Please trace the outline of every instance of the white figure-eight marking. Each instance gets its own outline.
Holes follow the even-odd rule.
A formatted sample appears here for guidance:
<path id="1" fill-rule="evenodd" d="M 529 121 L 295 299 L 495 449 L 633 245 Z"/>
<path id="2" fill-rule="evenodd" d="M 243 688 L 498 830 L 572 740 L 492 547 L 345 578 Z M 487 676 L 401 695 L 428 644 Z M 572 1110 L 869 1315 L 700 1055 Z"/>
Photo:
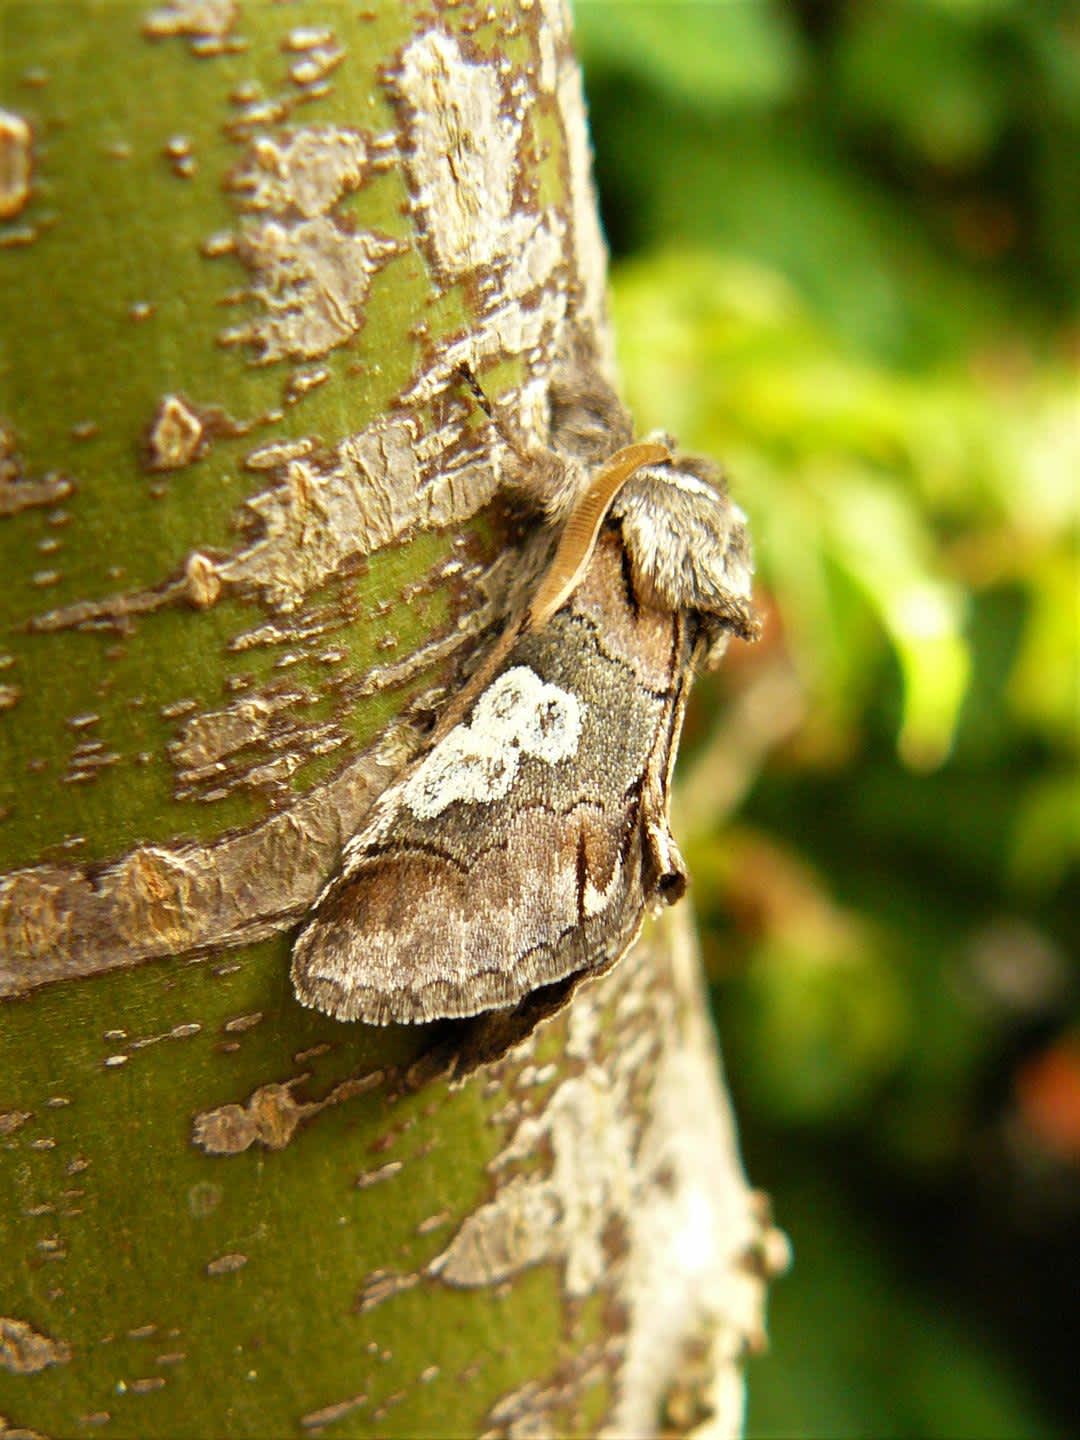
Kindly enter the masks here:
<path id="1" fill-rule="evenodd" d="M 477 701 L 471 722 L 457 725 L 436 746 L 405 783 L 398 798 L 418 819 L 433 819 L 456 801 L 482 803 L 505 797 L 514 782 L 523 754 L 553 764 L 575 755 L 582 727 L 582 705 L 575 695 L 543 680 L 530 668 L 517 665 L 499 676 Z"/>

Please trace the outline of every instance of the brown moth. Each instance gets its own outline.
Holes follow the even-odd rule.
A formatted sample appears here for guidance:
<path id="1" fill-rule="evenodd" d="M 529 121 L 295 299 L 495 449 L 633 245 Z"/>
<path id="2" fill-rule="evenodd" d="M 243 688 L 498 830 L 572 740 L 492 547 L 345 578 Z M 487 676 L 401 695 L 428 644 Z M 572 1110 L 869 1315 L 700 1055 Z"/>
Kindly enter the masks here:
<path id="1" fill-rule="evenodd" d="M 451 705 L 420 753 L 375 803 L 365 826 L 346 845 L 340 872 L 325 889 L 295 943 L 291 974 L 299 1001 L 338 1018 L 379 1024 L 465 1018 L 499 1010 L 521 1016 L 506 1031 L 509 1044 L 564 1002 L 578 981 L 611 968 L 637 937 L 646 909 L 681 898 L 687 884 L 684 863 L 668 826 L 668 792 L 689 683 L 698 661 L 717 662 L 731 632 L 749 639 L 757 630 L 750 604 L 750 558 L 742 514 L 688 461 L 675 462 L 662 444 L 627 446 L 601 467 L 565 523 L 554 557 L 530 604 Z"/>

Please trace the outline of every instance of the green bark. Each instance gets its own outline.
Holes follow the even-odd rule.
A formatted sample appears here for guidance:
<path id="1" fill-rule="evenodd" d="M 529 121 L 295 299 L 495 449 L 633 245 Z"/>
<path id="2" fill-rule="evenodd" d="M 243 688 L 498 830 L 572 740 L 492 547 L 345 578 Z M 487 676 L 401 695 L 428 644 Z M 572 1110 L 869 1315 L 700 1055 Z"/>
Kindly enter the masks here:
<path id="1" fill-rule="evenodd" d="M 605 353 L 572 58 L 556 6 L 449 6 L 437 23 L 421 4 L 247 6 L 177 3 L 167 6 L 6 4 L 1 13 L 0 308 L 0 566 L 5 577 L 0 701 L 0 1159 L 0 1428 L 121 1435 L 509 1434 L 536 1420 L 563 1434 L 656 1414 L 678 1366 L 633 1380 L 646 1247 L 633 1213 L 672 1168 L 641 1171 L 640 1151 L 677 1126 L 663 1106 L 684 1041 L 711 1085 L 684 942 L 659 941 L 504 1062 L 461 1087 L 406 1085 L 406 1069 L 432 1042 L 431 1026 L 383 1031 L 340 1024 L 298 1006 L 287 979 L 291 929 L 333 869 L 341 843 L 406 750 L 411 731 L 392 722 L 454 680 L 491 607 L 509 511 L 493 497 L 498 437 L 453 378 L 458 346 L 517 423 L 536 433 L 528 385 L 550 386 L 571 353 Z M 437 170 L 438 135 L 425 152 L 424 84 L 460 95 L 463 171 L 486 146 L 519 169 L 514 194 L 478 185 L 477 255 L 454 255 L 446 216 L 422 199 Z M 704 1132 L 726 1150 L 730 1254 L 760 1242 L 711 1090 L 701 1104 Z M 683 1305 L 684 1330 L 754 1331 L 758 1286 L 742 1302 Z M 487 242 L 509 224 L 518 253 L 557 255 L 532 281 Z M 418 79 L 404 59 L 414 41 L 430 70 Z"/>

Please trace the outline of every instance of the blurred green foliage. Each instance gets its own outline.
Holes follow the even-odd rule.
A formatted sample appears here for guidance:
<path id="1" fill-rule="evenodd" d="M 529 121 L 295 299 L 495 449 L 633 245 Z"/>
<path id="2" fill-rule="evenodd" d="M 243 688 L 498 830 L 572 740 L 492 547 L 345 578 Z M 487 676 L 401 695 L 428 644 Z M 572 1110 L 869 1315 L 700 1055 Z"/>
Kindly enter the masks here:
<path id="1" fill-rule="evenodd" d="M 1080 1292 L 1080 1057 L 1076 944 L 1080 904 L 1080 8 L 1063 0 L 716 0 L 712 3 L 579 0 L 574 8 L 589 97 L 604 218 L 614 254 L 614 307 L 625 392 L 641 428 L 671 430 L 687 448 L 720 456 L 752 525 L 766 635 L 753 650 L 736 645 L 718 682 L 700 687 L 683 769 L 689 857 L 752 1176 L 772 1190 L 795 1242 L 796 1270 L 773 1294 L 775 1353 L 751 1374 L 751 1434 L 1049 1434 L 1080 1400 L 1059 1314 Z"/>

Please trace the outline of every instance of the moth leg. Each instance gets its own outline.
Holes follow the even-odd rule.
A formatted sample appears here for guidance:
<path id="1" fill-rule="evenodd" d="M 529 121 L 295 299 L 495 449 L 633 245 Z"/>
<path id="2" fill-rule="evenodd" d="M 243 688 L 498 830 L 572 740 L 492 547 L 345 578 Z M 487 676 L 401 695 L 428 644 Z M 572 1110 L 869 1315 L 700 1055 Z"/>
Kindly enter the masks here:
<path id="1" fill-rule="evenodd" d="M 641 828 L 643 840 L 643 881 L 645 892 L 656 903 L 674 904 L 684 896 L 688 882 L 687 868 L 670 828 L 668 799 L 676 754 L 681 733 L 688 690 L 682 677 L 691 668 L 696 646 L 687 634 L 685 624 L 677 618 L 675 653 L 679 658 L 673 661 L 673 685 L 666 725 L 659 733 L 643 777 L 641 803 Z"/>
<path id="2" fill-rule="evenodd" d="M 580 483 L 578 468 L 550 449 L 529 439 L 515 420 L 489 399 L 470 364 L 463 362 L 455 368 L 455 375 L 470 393 L 516 461 L 504 479 L 506 484 L 526 497 L 530 504 L 542 512 L 548 524 L 557 521 L 571 508 Z"/>

